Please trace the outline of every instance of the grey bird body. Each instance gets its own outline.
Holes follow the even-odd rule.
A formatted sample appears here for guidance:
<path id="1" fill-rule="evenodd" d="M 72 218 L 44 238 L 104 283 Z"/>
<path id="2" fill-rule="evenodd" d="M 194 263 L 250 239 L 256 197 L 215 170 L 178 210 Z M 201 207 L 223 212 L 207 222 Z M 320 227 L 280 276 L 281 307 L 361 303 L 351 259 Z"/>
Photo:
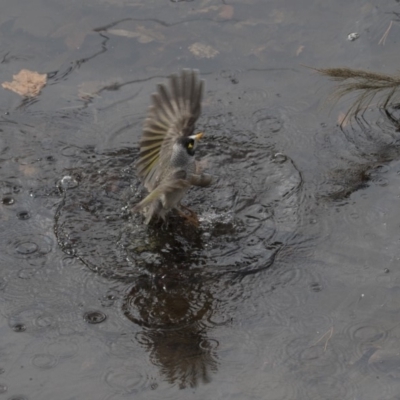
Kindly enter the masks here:
<path id="1" fill-rule="evenodd" d="M 194 157 L 197 141 L 202 137 L 202 133 L 194 134 L 195 123 L 201 112 L 201 104 L 204 82 L 199 80 L 197 71 L 184 69 L 180 75 L 171 75 L 169 88 L 160 84 L 156 93 L 152 95 L 152 105 L 149 109 L 144 125 L 143 133 L 140 145 L 140 152 L 137 164 L 138 173 L 149 193 L 146 198 L 134 207 L 133 211 L 142 211 L 145 216 L 145 222 L 149 223 L 155 217 L 165 219 L 167 213 L 172 209 L 179 209 L 180 202 L 192 185 L 201 186 L 208 186 L 212 180 L 210 175 L 202 174 L 198 167 Z"/>

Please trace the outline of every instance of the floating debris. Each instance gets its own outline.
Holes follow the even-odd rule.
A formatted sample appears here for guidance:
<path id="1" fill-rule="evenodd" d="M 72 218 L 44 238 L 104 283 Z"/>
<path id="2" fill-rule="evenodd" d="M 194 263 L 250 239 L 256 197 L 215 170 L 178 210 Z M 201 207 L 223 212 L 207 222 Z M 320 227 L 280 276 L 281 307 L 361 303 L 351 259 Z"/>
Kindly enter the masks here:
<path id="1" fill-rule="evenodd" d="M 354 41 L 359 38 L 360 35 L 358 33 L 354 32 L 352 33 L 351 33 L 347 36 L 347 40 L 350 41 Z"/>
<path id="2" fill-rule="evenodd" d="M 341 117 L 341 125 L 347 122 L 347 118 L 354 116 L 366 110 L 374 98 L 378 96 L 377 106 L 386 109 L 389 105 L 398 101 L 400 97 L 398 93 L 400 86 L 400 74 L 392 75 L 348 68 L 317 68 L 315 70 L 323 75 L 327 76 L 340 83 L 331 98 L 336 101 L 348 94 L 358 92 L 356 99 L 345 115 Z"/>
<path id="3" fill-rule="evenodd" d="M 32 97 L 37 96 L 45 85 L 47 81 L 47 74 L 40 74 L 37 72 L 31 71 L 26 69 L 22 69 L 19 73 L 13 76 L 13 82 L 6 82 L 2 83 L 2 87 L 6 89 L 10 90 L 22 96 L 28 97 Z"/>

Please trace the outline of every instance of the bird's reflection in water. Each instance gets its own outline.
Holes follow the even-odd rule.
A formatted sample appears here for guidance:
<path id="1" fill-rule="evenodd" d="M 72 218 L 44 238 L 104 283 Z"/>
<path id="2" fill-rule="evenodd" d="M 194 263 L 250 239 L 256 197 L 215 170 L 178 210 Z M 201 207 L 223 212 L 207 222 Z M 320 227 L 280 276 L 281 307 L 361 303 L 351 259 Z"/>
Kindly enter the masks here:
<path id="1" fill-rule="evenodd" d="M 171 384 L 177 384 L 180 388 L 190 387 L 209 382 L 212 376 L 218 370 L 217 341 L 208 337 L 210 326 L 207 321 L 214 312 L 213 306 L 214 300 L 212 295 L 213 279 L 206 275 L 200 267 L 193 267 L 193 252 L 183 248 L 177 239 L 180 232 L 175 230 L 174 235 L 167 233 L 158 235 L 159 243 L 163 242 L 162 249 L 157 249 L 158 255 L 162 255 L 163 263 L 155 268 L 148 265 L 149 274 L 142 275 L 129 290 L 124 299 L 122 309 L 126 317 L 144 329 L 137 335 L 138 342 L 149 352 L 151 362 L 159 367 L 161 374 L 165 380 Z M 168 246 L 171 251 L 166 252 Z M 199 246 L 198 240 L 195 247 Z M 151 251 L 156 251 L 154 246 Z"/>
<path id="2" fill-rule="evenodd" d="M 213 350 L 214 344 L 200 331 L 195 328 L 190 330 L 166 331 L 150 331 L 146 333 L 147 339 L 146 346 L 150 352 L 152 362 L 160 367 L 160 371 L 167 381 L 172 384 L 175 383 L 179 384 L 180 388 L 190 387 L 194 387 L 201 383 L 208 383 L 211 379 L 211 374 L 217 371 L 217 366 L 216 355 Z"/>

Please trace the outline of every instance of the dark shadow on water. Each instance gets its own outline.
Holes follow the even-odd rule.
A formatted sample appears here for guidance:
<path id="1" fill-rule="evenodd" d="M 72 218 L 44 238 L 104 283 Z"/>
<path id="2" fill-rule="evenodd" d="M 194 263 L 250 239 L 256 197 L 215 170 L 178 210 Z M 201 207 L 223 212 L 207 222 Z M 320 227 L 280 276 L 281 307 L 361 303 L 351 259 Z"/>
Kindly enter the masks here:
<path id="1" fill-rule="evenodd" d="M 386 115 L 386 110 L 379 110 L 379 113 L 373 114 L 377 121 L 373 121 L 370 115 L 368 119 L 365 114 L 355 116 L 347 125 L 338 127 L 337 135 L 347 141 L 347 150 L 340 155 L 345 162 L 341 168 L 335 168 L 329 171 L 327 182 L 329 184 L 330 192 L 319 197 L 336 201 L 347 200 L 355 192 L 366 189 L 375 181 L 379 178 L 379 172 L 387 165 L 400 157 L 400 139 L 397 124 Z M 398 114 L 394 120 L 398 120 Z"/>

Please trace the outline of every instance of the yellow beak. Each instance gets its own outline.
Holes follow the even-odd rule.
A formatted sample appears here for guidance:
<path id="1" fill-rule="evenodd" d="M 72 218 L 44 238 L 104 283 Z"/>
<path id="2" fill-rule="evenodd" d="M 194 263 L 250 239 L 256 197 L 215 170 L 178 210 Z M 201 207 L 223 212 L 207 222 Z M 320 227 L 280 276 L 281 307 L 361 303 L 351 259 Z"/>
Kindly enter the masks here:
<path id="1" fill-rule="evenodd" d="M 200 132 L 196 134 L 191 136 L 192 138 L 196 140 L 200 140 L 203 136 L 205 134 L 202 132 Z"/>

